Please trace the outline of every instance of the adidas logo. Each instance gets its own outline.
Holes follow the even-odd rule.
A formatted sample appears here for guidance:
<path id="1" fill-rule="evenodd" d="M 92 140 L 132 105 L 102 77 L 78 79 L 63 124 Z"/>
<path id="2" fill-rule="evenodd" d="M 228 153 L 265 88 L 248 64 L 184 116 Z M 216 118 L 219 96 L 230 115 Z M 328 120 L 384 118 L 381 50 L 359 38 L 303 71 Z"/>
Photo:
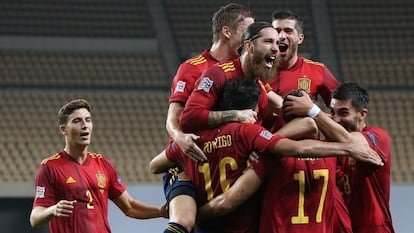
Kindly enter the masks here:
<path id="1" fill-rule="evenodd" d="M 76 183 L 76 180 L 71 176 L 70 175 L 66 181 L 67 184 Z"/>

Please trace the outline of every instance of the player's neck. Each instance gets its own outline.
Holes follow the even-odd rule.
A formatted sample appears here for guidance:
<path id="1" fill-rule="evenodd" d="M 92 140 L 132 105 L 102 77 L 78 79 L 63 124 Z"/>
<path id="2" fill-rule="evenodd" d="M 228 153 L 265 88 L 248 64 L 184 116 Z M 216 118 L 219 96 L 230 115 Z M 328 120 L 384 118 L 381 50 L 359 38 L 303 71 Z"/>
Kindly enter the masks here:
<path id="1" fill-rule="evenodd" d="M 68 154 L 75 160 L 80 164 L 83 164 L 85 161 L 87 157 L 88 152 L 87 149 L 89 147 L 85 146 L 80 146 L 66 145 L 64 149 L 64 151 Z"/>
<path id="2" fill-rule="evenodd" d="M 221 62 L 233 59 L 237 57 L 237 56 L 234 51 L 223 43 L 218 42 L 211 45 L 210 52 L 211 56 L 215 58 L 217 61 Z"/>
<path id="3" fill-rule="evenodd" d="M 298 60 L 298 54 L 294 54 L 296 55 L 293 55 L 293 57 L 286 60 L 281 60 L 279 64 L 279 67 L 282 69 L 287 70 L 294 66 Z"/>

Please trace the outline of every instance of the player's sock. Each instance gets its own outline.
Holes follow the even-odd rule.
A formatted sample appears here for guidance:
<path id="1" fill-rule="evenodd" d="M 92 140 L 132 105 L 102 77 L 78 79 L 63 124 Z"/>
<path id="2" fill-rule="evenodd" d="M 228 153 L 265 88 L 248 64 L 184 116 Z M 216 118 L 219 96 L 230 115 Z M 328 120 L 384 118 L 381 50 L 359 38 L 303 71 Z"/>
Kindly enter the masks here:
<path id="1" fill-rule="evenodd" d="M 177 223 L 171 222 L 169 222 L 166 227 L 164 231 L 164 233 L 189 233 L 186 229 L 186 228 L 181 225 Z"/>

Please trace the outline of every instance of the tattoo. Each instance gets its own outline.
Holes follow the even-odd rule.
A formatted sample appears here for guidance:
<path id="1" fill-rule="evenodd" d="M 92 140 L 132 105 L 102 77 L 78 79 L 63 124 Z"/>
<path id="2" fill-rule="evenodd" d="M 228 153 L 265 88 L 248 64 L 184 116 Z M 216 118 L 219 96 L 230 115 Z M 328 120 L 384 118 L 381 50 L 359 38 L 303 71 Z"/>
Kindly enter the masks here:
<path id="1" fill-rule="evenodd" d="M 210 128 L 213 128 L 221 125 L 228 122 L 237 121 L 237 111 L 235 110 L 228 110 L 226 111 L 210 111 L 208 119 L 208 124 Z"/>

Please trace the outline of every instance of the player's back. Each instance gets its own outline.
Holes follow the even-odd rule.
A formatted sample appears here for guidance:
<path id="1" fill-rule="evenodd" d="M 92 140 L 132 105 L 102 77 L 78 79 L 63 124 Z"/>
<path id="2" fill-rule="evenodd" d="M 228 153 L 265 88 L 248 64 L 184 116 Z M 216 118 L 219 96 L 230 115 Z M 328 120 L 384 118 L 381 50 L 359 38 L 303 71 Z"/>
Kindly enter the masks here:
<path id="1" fill-rule="evenodd" d="M 346 209 L 341 209 L 344 203 L 338 203 L 341 199 L 335 183 L 336 158 L 325 158 L 321 159 L 313 158 L 296 158 L 286 157 L 278 158 L 274 156 L 266 156 L 265 161 L 267 173 L 267 179 L 265 182 L 264 195 L 264 201 L 260 226 L 260 233 L 270 232 L 287 233 L 313 232 L 330 233 L 339 228 L 337 225 L 338 215 L 349 219 L 343 219 L 343 224 L 350 224 L 349 217 Z M 342 228 L 349 230 L 351 226 L 339 227 Z M 338 211 L 345 211 L 345 213 L 338 213 Z M 349 232 L 345 230 L 341 232 Z"/>
<path id="2" fill-rule="evenodd" d="M 245 128 L 249 128 L 262 129 L 258 125 L 235 123 L 230 123 L 218 128 L 199 132 L 200 138 L 198 141 L 208 159 L 206 162 L 196 162 L 187 158 L 182 152 L 180 156 L 179 164 L 186 172 L 195 185 L 197 192 L 197 201 L 199 206 L 204 204 L 218 195 L 224 192 L 234 183 L 236 179 L 242 175 L 247 166 L 247 161 L 252 149 L 252 144 L 249 140 L 245 140 Z M 230 233 L 243 232 L 257 232 L 259 215 L 259 204 L 256 194 L 231 213 L 199 224 L 196 232 L 226 232 Z"/>

